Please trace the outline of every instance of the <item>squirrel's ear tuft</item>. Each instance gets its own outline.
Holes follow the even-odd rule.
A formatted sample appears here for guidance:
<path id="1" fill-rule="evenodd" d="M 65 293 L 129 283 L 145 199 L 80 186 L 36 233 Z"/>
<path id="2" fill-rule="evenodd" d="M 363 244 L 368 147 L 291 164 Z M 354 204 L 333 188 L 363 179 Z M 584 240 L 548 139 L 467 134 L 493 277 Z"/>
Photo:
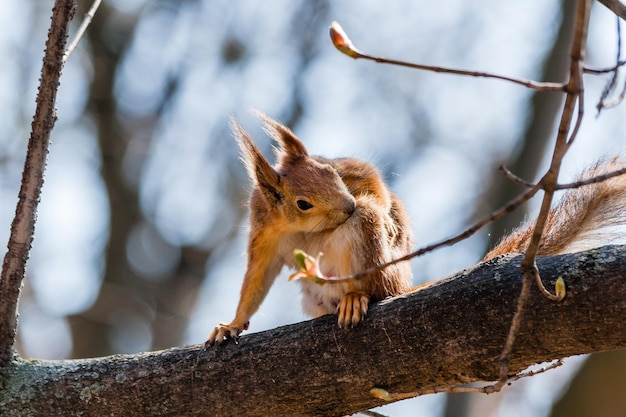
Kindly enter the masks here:
<path id="1" fill-rule="evenodd" d="M 292 163 L 309 155 L 304 145 L 294 134 L 291 130 L 282 124 L 259 111 L 254 111 L 256 116 L 265 123 L 265 130 L 269 136 L 273 138 L 277 142 L 279 146 L 276 153 L 280 164 L 283 165 Z"/>
<path id="2" fill-rule="evenodd" d="M 241 159 L 248 172 L 249 176 L 262 192 L 265 197 L 275 203 L 279 202 L 283 198 L 280 189 L 280 175 L 273 169 L 271 165 L 265 158 L 247 132 L 233 119 L 230 120 L 232 128 L 241 151 Z"/>

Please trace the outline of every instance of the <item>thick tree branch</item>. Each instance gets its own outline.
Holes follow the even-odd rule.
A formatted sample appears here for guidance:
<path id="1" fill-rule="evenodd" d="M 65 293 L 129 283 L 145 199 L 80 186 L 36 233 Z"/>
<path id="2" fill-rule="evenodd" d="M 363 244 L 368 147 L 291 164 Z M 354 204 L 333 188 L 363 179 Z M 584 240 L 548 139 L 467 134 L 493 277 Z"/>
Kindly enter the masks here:
<path id="1" fill-rule="evenodd" d="M 498 379 L 500 353 L 507 335 L 522 283 L 519 257 L 498 258 L 458 274 L 417 292 L 381 302 L 373 307 L 364 322 L 350 331 L 338 330 L 335 317 L 329 316 L 242 337 L 238 346 L 231 343 L 204 351 L 199 345 L 144 354 L 75 361 L 25 361 L 17 359 L 1 373 L 0 409 L 13 411 L 16 415 L 50 415 L 62 409 L 65 415 L 145 415 L 162 416 L 221 415 L 341 416 L 383 404 L 368 393 L 371 388 L 378 387 L 397 393 L 451 386 L 478 380 Z M 551 302 L 536 291 L 530 292 L 522 323 L 510 359 L 510 373 L 516 373 L 533 364 L 579 354 L 626 347 L 626 246 L 616 246 L 537 260 L 544 280 L 553 284 L 558 277 L 564 277 L 568 296 L 560 303 Z"/>
<path id="2" fill-rule="evenodd" d="M 17 306 L 27 261 L 34 235 L 34 229 L 38 203 L 42 187 L 51 131 L 56 120 L 55 107 L 57 91 L 63 65 L 63 59 L 69 24 L 75 11 L 75 4 L 73 0 L 57 0 L 52 11 L 51 25 L 48 36 L 34 115 L 15 216 L 11 228 L 7 252 L 4 258 L 0 280 L 0 344 L 0 367 L 11 359 L 11 350 L 15 340 L 17 324 Z"/>

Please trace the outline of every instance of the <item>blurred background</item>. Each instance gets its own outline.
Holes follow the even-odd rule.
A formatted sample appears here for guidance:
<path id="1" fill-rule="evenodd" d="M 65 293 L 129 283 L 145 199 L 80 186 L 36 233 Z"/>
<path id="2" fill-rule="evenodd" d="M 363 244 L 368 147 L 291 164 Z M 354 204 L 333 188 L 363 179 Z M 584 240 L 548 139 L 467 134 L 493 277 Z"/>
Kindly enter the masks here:
<path id="1" fill-rule="evenodd" d="M 249 130 L 266 155 L 271 156 L 271 143 L 248 110 L 258 108 L 291 127 L 312 153 L 327 156 L 354 156 L 374 163 L 410 209 L 417 247 L 451 236 L 497 208 L 521 190 L 496 172 L 501 163 L 530 181 L 547 165 L 547 153 L 554 140 L 563 97 L 555 93 L 539 93 L 502 81 L 437 74 L 353 60 L 337 52 L 329 41 L 328 26 L 337 19 L 361 51 L 431 65 L 491 72 L 538 80 L 564 81 L 568 70 L 568 51 L 573 19 L 573 0 L 536 0 L 531 2 L 439 0 L 347 1 L 104 0 L 86 35 L 64 69 L 58 100 L 58 120 L 54 130 L 32 254 L 20 304 L 19 350 L 23 356 L 49 359 L 78 358 L 145 351 L 203 342 L 215 323 L 233 318 L 245 266 L 246 202 L 249 183 L 227 123 L 233 115 Z M 626 416 L 626 351 L 566 359 L 564 367 L 517 383 L 497 395 L 431 395 L 377 409 L 388 416 Z M 0 241 L 6 242 L 15 207 L 52 3 L 38 0 L 5 0 L 0 8 L 0 122 Z M 586 116 L 576 144 L 566 159 L 562 179 L 567 180 L 598 157 L 625 151 L 626 105 L 597 114 L 595 108 L 608 77 L 586 76 Z M 537 210 L 535 202 L 461 243 L 412 261 L 416 283 L 439 279 L 477 262 L 499 237 Z M 281 276 L 251 323 L 252 332 L 306 319 L 300 310 L 298 287 Z M 604 7 L 594 2 L 588 41 L 587 66 L 612 67 L 617 53 L 617 18 Z M 72 29 L 76 29 L 92 2 L 81 0 Z"/>

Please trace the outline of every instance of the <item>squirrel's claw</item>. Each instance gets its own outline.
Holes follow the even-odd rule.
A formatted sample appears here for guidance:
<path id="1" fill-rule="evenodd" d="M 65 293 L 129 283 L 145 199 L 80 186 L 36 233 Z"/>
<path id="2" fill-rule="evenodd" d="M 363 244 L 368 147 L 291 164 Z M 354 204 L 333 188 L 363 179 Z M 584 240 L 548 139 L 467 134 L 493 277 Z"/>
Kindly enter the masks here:
<path id="1" fill-rule="evenodd" d="M 338 326 L 341 328 L 351 328 L 358 324 L 364 317 L 368 310 L 369 302 L 370 298 L 369 295 L 361 291 L 352 291 L 345 294 L 341 299 L 337 307 L 338 321 Z"/>
<path id="2" fill-rule="evenodd" d="M 209 347 L 214 345 L 218 346 L 226 339 L 232 339 L 238 345 L 239 335 L 242 331 L 247 329 L 249 325 L 249 322 L 246 322 L 241 328 L 231 323 L 220 323 L 213 329 L 204 345 L 205 350 Z"/>

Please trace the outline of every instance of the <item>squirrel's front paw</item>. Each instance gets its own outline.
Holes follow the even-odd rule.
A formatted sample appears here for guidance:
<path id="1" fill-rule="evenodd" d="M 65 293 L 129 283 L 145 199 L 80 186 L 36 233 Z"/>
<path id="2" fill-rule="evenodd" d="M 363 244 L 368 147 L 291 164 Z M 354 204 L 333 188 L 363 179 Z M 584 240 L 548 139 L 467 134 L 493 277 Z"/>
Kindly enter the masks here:
<path id="1" fill-rule="evenodd" d="M 352 291 L 345 294 L 341 299 L 337 307 L 338 321 L 338 326 L 341 328 L 351 328 L 358 324 L 363 318 L 367 312 L 370 299 L 369 295 L 361 291 Z"/>
<path id="2" fill-rule="evenodd" d="M 213 330 L 210 334 L 205 344 L 205 349 L 213 345 L 220 345 L 225 339 L 232 338 L 237 344 L 239 335 L 243 330 L 247 330 L 250 322 L 245 322 L 243 326 L 238 326 L 233 323 L 219 323 Z"/>

